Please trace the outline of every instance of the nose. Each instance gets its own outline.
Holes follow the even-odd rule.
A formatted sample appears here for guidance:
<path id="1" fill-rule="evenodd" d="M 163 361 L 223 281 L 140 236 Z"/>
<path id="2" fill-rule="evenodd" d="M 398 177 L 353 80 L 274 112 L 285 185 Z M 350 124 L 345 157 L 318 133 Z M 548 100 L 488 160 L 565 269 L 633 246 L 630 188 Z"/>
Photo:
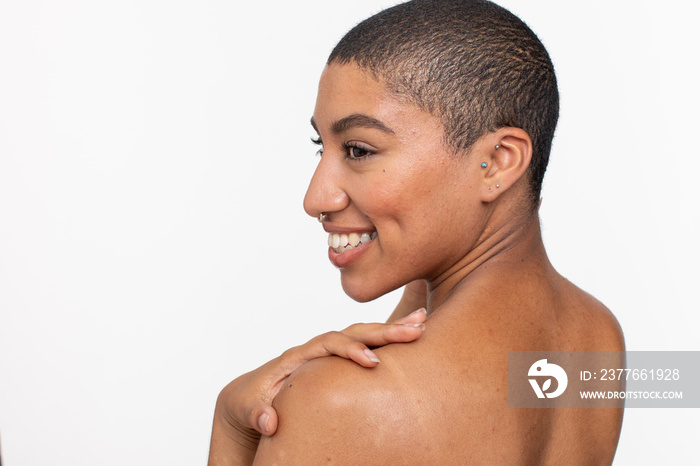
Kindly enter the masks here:
<path id="1" fill-rule="evenodd" d="M 317 217 L 322 213 L 328 214 L 341 211 L 349 205 L 349 198 L 346 192 L 341 185 L 341 168 L 334 164 L 330 156 L 322 157 L 317 167 L 311 180 L 304 199 L 304 208 L 307 214 L 313 217 Z"/>

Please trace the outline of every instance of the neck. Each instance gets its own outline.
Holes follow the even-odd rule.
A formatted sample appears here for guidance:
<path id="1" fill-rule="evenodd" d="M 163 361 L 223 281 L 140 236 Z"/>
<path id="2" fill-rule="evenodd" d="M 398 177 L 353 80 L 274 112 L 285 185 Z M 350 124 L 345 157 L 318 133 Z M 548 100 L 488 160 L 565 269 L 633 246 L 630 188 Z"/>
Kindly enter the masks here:
<path id="1" fill-rule="evenodd" d="M 525 219 L 497 228 L 487 228 L 484 234 L 476 244 L 467 254 L 451 267 L 429 283 L 428 312 L 432 312 L 445 302 L 450 296 L 467 283 L 476 280 L 482 280 L 486 282 L 497 280 L 501 277 L 506 268 L 514 269 L 525 263 L 530 265 L 534 262 L 544 267 L 551 267 L 547 258 L 542 240 L 538 214 L 534 212 Z"/>

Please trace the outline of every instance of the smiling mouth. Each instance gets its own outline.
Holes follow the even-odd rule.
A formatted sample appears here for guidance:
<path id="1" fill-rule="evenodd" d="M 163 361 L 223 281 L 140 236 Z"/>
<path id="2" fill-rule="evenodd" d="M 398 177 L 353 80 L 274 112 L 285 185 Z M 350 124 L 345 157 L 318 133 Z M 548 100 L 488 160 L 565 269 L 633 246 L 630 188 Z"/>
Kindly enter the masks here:
<path id="1" fill-rule="evenodd" d="M 347 234 L 329 233 L 328 238 L 328 245 L 337 253 L 341 253 L 367 243 L 373 240 L 377 237 L 377 231 L 372 232 L 365 232 L 359 233 L 355 232 Z"/>

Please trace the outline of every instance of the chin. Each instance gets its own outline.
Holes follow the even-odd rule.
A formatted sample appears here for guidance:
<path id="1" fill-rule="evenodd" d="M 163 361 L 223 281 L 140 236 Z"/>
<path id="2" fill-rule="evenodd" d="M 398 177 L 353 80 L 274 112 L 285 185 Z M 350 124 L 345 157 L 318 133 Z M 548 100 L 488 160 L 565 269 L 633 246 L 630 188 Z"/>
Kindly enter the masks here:
<path id="1" fill-rule="evenodd" d="M 398 288 L 403 285 L 393 286 L 387 284 L 373 283 L 368 280 L 350 280 L 343 277 L 341 272 L 341 283 L 343 290 L 349 297 L 358 302 L 363 303 L 374 300 Z"/>

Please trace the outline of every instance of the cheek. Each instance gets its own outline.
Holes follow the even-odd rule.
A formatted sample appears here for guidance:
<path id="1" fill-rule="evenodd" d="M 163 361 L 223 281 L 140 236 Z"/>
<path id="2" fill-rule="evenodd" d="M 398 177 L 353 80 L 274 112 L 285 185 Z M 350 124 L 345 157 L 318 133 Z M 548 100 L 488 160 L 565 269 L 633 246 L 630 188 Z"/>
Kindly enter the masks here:
<path id="1" fill-rule="evenodd" d="M 440 191 L 446 180 L 445 175 L 429 163 L 404 164 L 383 172 L 377 181 L 377 195 L 389 202 L 397 204 L 418 204 L 422 201 L 430 199 L 436 193 Z"/>
<path id="2" fill-rule="evenodd" d="M 355 192 L 353 197 L 358 207 L 372 220 L 386 219 L 388 217 L 394 217 L 398 214 L 405 211 L 408 198 L 408 191 L 405 182 L 405 177 L 397 177 L 388 171 L 386 172 L 381 172 L 363 183 L 356 186 L 354 190 Z"/>
<path id="3" fill-rule="evenodd" d="M 460 203 L 464 187 L 460 188 L 456 186 L 455 169 L 446 162 L 441 163 L 414 153 L 395 159 L 380 168 L 370 176 L 366 173 L 361 183 L 354 186 L 354 198 L 357 205 L 379 228 L 407 228 L 413 229 L 430 228 L 429 221 L 437 215 L 443 219 Z"/>

